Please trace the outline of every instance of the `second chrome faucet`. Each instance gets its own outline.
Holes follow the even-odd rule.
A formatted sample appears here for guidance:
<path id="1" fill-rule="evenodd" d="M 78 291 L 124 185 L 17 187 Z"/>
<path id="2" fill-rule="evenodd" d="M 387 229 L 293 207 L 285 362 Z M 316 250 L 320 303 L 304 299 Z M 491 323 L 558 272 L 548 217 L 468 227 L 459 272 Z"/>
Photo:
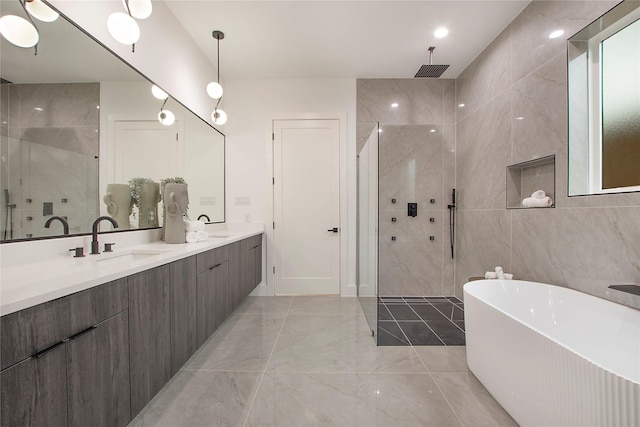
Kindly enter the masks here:
<path id="1" fill-rule="evenodd" d="M 94 222 L 92 226 L 92 235 L 91 250 L 90 254 L 100 254 L 99 247 L 99 243 L 97 237 L 99 223 L 103 221 L 103 220 L 110 221 L 114 228 L 118 228 L 118 223 L 112 218 L 108 216 L 102 216 L 97 218 Z"/>

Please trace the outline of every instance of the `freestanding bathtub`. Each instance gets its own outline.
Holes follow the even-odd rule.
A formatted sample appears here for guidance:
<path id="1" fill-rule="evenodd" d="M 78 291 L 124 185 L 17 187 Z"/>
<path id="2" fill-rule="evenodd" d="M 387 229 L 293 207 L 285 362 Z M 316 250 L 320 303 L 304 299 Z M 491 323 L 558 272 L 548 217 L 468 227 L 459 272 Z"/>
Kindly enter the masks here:
<path id="1" fill-rule="evenodd" d="M 640 426 L 640 311 L 567 288 L 525 281 L 481 280 L 464 284 L 465 323 L 468 367 L 510 415 L 523 427 L 540 427 L 563 426 L 573 427 Z"/>

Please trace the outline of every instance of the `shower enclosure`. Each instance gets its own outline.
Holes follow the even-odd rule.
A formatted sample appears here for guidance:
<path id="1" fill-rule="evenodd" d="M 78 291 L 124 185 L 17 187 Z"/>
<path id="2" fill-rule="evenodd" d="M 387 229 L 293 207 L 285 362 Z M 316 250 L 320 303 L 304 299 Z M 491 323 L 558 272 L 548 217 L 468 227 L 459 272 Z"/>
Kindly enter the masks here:
<path id="1" fill-rule="evenodd" d="M 378 345 L 464 345 L 462 302 L 454 297 L 454 261 L 452 256 L 449 206 L 455 179 L 455 150 L 442 125 L 418 124 L 392 124 L 378 123 L 372 130 L 358 155 L 358 293 L 360 301 Z"/>

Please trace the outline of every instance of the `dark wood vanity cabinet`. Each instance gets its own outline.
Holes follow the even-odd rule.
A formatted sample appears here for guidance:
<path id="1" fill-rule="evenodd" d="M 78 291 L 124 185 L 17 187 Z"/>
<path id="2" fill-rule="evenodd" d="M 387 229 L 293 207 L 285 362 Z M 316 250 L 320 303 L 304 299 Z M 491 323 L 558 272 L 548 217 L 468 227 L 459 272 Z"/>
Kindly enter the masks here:
<path id="1" fill-rule="evenodd" d="M 176 373 L 196 350 L 225 320 L 261 280 L 262 236 L 259 235 L 145 271 L 1 317 L 0 322 L 2 368 L 0 372 L 1 398 L 0 426 L 72 426 L 113 427 L 126 426 Z"/>
<path id="2" fill-rule="evenodd" d="M 0 318 L 3 336 L 2 346 L 13 358 L 5 362 L 10 363 L 17 357 L 23 359 L 0 372 L 2 410 L 0 420 L 1 426 L 126 426 L 130 420 L 129 395 L 129 366 L 128 303 L 126 279 L 121 279 L 100 286 L 8 315 Z"/>

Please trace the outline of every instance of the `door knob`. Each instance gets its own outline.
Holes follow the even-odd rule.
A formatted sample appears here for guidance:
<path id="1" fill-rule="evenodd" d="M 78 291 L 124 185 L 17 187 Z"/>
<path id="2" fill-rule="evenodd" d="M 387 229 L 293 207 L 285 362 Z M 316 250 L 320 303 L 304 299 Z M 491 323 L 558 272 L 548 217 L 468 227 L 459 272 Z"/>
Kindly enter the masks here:
<path id="1" fill-rule="evenodd" d="M 326 230 L 329 232 L 331 232 L 338 233 L 338 229 L 339 228 L 335 227 L 331 229 Z"/>

